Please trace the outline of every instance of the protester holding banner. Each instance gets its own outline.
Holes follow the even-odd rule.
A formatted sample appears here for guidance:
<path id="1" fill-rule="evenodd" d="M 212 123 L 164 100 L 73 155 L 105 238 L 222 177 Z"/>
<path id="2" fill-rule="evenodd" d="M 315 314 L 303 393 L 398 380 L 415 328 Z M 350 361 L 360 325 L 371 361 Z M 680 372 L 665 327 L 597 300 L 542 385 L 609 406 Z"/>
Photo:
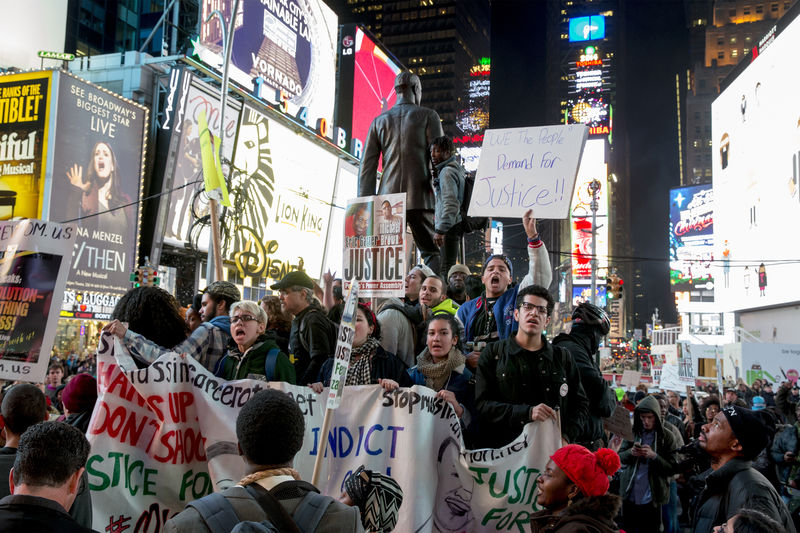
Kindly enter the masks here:
<path id="1" fill-rule="evenodd" d="M 588 403 L 580 379 L 578 368 L 567 350 L 552 345 L 542 333 L 549 323 L 555 300 L 543 286 L 531 285 L 520 290 L 517 296 L 514 317 L 520 327 L 514 335 L 501 341 L 489 344 L 481 354 L 478 365 L 476 384 L 476 404 L 481 430 L 481 447 L 501 447 L 511 442 L 528 422 L 551 419 L 560 420 L 562 438 L 571 443 L 580 436 L 588 416 Z"/>
<path id="2" fill-rule="evenodd" d="M 304 385 L 318 381 L 319 372 L 324 362 L 333 355 L 335 347 L 335 327 L 326 316 L 326 312 L 314 295 L 314 283 L 306 273 L 301 271 L 288 272 L 279 282 L 271 285 L 271 290 L 279 290 L 283 310 L 294 315 L 291 328 L 289 348 L 294 357 L 295 370 L 297 377 L 297 384 Z"/>
<path id="3" fill-rule="evenodd" d="M 766 478 L 752 467 L 752 462 L 767 445 L 775 432 L 774 420 L 770 414 L 762 411 L 756 412 L 735 405 L 722 409 L 712 421 L 703 426 L 699 442 L 700 448 L 711 457 L 711 470 L 705 474 L 705 486 L 695 504 L 692 525 L 694 533 L 710 533 L 715 524 L 722 524 L 743 508 L 756 509 L 782 524 L 787 532 L 796 532 L 795 528 L 785 504 L 772 485 Z"/>
<path id="4" fill-rule="evenodd" d="M 159 287 L 151 286 L 140 286 L 128 290 L 118 301 L 111 315 L 112 320 L 117 320 L 128 325 L 128 329 L 136 332 L 159 346 L 169 347 L 178 345 L 186 340 L 191 332 L 182 313 L 177 299 L 167 291 Z"/>
<path id="5" fill-rule="evenodd" d="M 209 285 L 203 292 L 201 312 L 203 323 L 184 341 L 169 349 L 138 333 L 132 331 L 118 319 L 113 320 L 104 326 L 103 330 L 119 337 L 131 355 L 148 364 L 152 363 L 166 351 L 189 354 L 207 369 L 213 372 L 226 352 L 230 341 L 230 320 L 228 314 L 233 303 L 240 300 L 239 290 L 234 284 L 226 281 L 217 281 Z M 155 331 L 165 326 L 157 323 Z"/>
<path id="6" fill-rule="evenodd" d="M 231 335 L 236 347 L 230 349 L 219 363 L 217 375 L 227 380 L 250 379 L 285 382 L 295 385 L 296 379 L 294 367 L 287 356 L 277 345 L 274 333 L 266 331 L 267 319 L 266 312 L 254 301 L 238 301 L 231 308 Z"/>
<path id="7" fill-rule="evenodd" d="M 359 302 L 356 314 L 355 331 L 345 385 L 361 385 L 380 384 L 388 390 L 393 390 L 399 387 L 409 387 L 414 384 L 408 375 L 406 365 L 393 354 L 383 349 L 379 343 L 381 336 L 381 326 L 369 306 Z M 329 358 L 323 364 L 320 374 L 320 380 L 310 386 L 318 393 L 322 392 L 323 387 L 329 386 L 334 362 L 334 358 Z"/>
<path id="8" fill-rule="evenodd" d="M 472 373 L 466 367 L 459 331 L 459 325 L 455 316 L 445 313 L 434 316 L 428 323 L 426 347 L 417 358 L 417 365 L 407 371 L 415 385 L 424 385 L 437 392 L 437 396 L 451 404 L 463 427 L 468 429 L 474 418 L 474 397 L 475 392 Z M 514 436 L 518 436 L 519 430 Z"/>
<path id="9" fill-rule="evenodd" d="M 619 531 L 614 520 L 621 506 L 621 499 L 616 495 L 608 494 L 609 479 L 620 467 L 620 460 L 615 452 L 604 447 L 593 453 L 581 445 L 566 445 L 552 455 L 544 471 L 537 480 L 538 489 L 537 504 L 545 508 L 531 517 L 531 529 L 532 533 L 547 532 L 570 532 L 615 533 Z"/>
<path id="10" fill-rule="evenodd" d="M 431 145 L 431 160 L 434 166 L 435 222 L 434 243 L 440 248 L 440 265 L 439 272 L 441 276 L 447 275 L 450 269 L 457 261 L 463 232 L 462 227 L 461 207 L 465 188 L 465 171 L 459 160 L 452 140 L 446 136 L 436 137 Z"/>
<path id="11" fill-rule="evenodd" d="M 216 514 L 216 520 L 223 525 L 223 530 L 229 531 L 239 522 L 268 520 L 280 531 L 292 531 L 295 524 L 306 533 L 364 532 L 358 508 L 347 506 L 327 496 L 320 495 L 318 489 L 309 483 L 300 480 L 298 472 L 292 468 L 295 456 L 303 446 L 305 423 L 301 409 L 289 395 L 273 389 L 257 392 L 241 409 L 236 422 L 236 435 L 240 452 L 246 464 L 248 474 L 237 485 L 205 497 L 198 502 L 190 502 L 184 510 L 165 523 L 163 532 L 215 532 L 210 526 L 211 514 Z M 314 513 L 318 509 L 324 509 L 324 513 Z M 303 519 L 310 519 L 310 523 L 303 523 Z"/>
<path id="12" fill-rule="evenodd" d="M 519 327 L 515 315 L 517 292 L 533 283 L 547 288 L 552 280 L 552 272 L 549 258 L 546 248 L 540 238 L 536 226 L 536 220 L 533 215 L 533 210 L 527 210 L 522 220 L 528 240 L 529 271 L 519 284 L 509 288 L 512 280 L 511 264 L 507 257 L 500 255 L 492 255 L 484 263 L 482 279 L 486 290 L 479 298 L 470 300 L 459 308 L 458 317 L 465 326 L 466 334 L 465 342 L 474 342 L 474 348 L 467 358 L 476 361 L 480 355 L 480 345 L 508 338 Z"/>

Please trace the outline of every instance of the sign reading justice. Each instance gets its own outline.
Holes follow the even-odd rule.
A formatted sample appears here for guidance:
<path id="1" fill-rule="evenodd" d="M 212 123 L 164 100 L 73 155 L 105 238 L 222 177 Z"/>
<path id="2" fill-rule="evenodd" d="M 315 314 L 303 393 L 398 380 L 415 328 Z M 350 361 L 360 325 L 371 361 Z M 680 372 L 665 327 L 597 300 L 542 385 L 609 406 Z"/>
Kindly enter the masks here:
<path id="1" fill-rule="evenodd" d="M 468 212 L 469 216 L 520 217 L 529 209 L 533 208 L 537 218 L 563 219 L 568 217 L 578 167 L 588 135 L 588 128 L 584 125 L 562 125 L 486 130 L 484 137 L 475 183 Z"/>

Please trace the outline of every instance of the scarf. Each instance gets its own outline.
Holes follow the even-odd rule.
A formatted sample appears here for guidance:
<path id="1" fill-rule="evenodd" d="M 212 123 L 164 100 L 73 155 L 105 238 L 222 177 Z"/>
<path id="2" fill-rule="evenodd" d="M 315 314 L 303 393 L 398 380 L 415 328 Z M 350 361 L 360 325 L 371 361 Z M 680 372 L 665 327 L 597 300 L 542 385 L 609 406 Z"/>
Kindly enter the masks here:
<path id="1" fill-rule="evenodd" d="M 347 373 L 345 385 L 367 385 L 371 384 L 371 361 L 376 352 L 379 345 L 378 341 L 373 337 L 369 336 L 361 346 L 352 349 L 351 356 L 351 361 Z M 353 356 L 357 356 L 357 360 L 353 361 Z"/>
<path id="2" fill-rule="evenodd" d="M 427 347 L 417 358 L 417 368 L 425 376 L 425 385 L 437 392 L 441 390 L 446 384 L 449 379 L 451 372 L 465 363 L 465 357 L 463 353 L 455 347 L 452 347 L 446 360 L 435 363 Z"/>

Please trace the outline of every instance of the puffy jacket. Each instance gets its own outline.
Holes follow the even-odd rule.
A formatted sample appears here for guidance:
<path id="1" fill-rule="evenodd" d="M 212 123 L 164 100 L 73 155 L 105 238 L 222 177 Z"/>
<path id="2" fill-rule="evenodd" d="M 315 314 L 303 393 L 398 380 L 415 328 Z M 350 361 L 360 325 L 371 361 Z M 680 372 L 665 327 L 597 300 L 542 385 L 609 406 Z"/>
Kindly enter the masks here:
<path id="1" fill-rule="evenodd" d="M 518 324 L 514 317 L 515 302 L 519 290 L 533 284 L 549 287 L 552 280 L 552 270 L 547 250 L 541 240 L 537 245 L 528 247 L 529 261 L 529 271 L 519 284 L 506 290 L 497 300 L 493 308 L 493 313 L 497 326 L 500 339 L 505 339 L 518 329 Z M 466 341 L 474 341 L 474 336 L 471 330 L 476 316 L 479 312 L 483 312 L 484 296 L 467 301 L 461 306 L 456 314 L 464 325 L 466 333 Z"/>
<path id="2" fill-rule="evenodd" d="M 571 443 L 579 436 L 588 416 L 588 405 L 577 368 L 566 349 L 552 346 L 543 335 L 543 347 L 534 358 L 517 343 L 514 337 L 489 344 L 481 353 L 478 363 L 476 382 L 476 405 L 482 430 L 483 446 L 496 448 L 508 444 L 521 433 L 523 428 L 530 420 L 531 408 L 542 403 L 560 410 L 562 433 Z"/>
<path id="3" fill-rule="evenodd" d="M 273 377 L 270 381 L 284 382 L 292 384 L 296 384 L 296 376 L 294 367 L 286 354 L 281 351 L 276 342 L 273 335 L 263 334 L 257 338 L 254 344 L 243 355 L 238 348 L 230 349 L 218 365 L 218 376 L 228 380 L 246 379 L 249 375 L 262 376 L 268 380 L 266 366 L 269 353 L 273 350 L 277 350 Z"/>
<path id="4" fill-rule="evenodd" d="M 463 430 L 465 430 L 464 437 L 470 444 L 477 430 L 475 404 L 475 387 L 474 376 L 471 371 L 462 365 L 452 371 L 450 377 L 443 388 L 454 393 L 456 400 L 463 408 L 464 412 L 460 421 Z M 416 365 L 408 370 L 408 374 L 414 385 L 419 385 L 426 386 L 425 376 Z"/>
<path id="5" fill-rule="evenodd" d="M 390 379 L 396 381 L 402 387 L 409 387 L 413 385 L 412 381 L 407 372 L 407 366 L 398 358 L 393 354 L 386 351 L 379 345 L 371 361 L 370 372 L 371 384 L 377 384 L 379 379 Z M 320 373 L 319 380 L 325 387 L 329 386 L 334 360 L 335 359 L 331 358 L 324 362 Z"/>
<path id="6" fill-rule="evenodd" d="M 795 533 L 795 529 L 786 506 L 776 491 L 767 479 L 753 468 L 751 462 L 740 458 L 734 458 L 715 471 L 710 469 L 704 473 L 705 485 L 697 500 L 692 521 L 694 533 L 711 533 L 714 526 L 724 523 L 741 509 L 745 508 L 758 510 L 782 524 L 788 533 Z"/>
<path id="7" fill-rule="evenodd" d="M 464 190 L 464 170 L 457 160 L 457 155 L 454 155 L 436 165 L 436 177 L 434 181 L 435 205 L 435 232 L 443 235 L 462 222 L 460 208 L 462 202 Z"/>
<path id="8" fill-rule="evenodd" d="M 580 374 L 581 383 L 588 400 L 589 412 L 587 422 L 577 440 L 585 444 L 594 442 L 604 436 L 602 418 L 610 417 L 616 406 L 614 393 L 609 387 L 595 361 L 594 355 L 598 347 L 594 332 L 595 328 L 579 327 L 574 324 L 570 334 L 560 334 L 552 342 L 554 346 L 560 346 L 569 352 Z"/>
<path id="9" fill-rule="evenodd" d="M 556 532 L 561 533 L 618 533 L 619 529 L 616 525 L 614 519 L 621 505 L 621 500 L 618 495 L 606 494 L 598 497 L 585 497 L 576 501 L 565 509 L 560 514 L 554 515 L 548 510 L 543 510 L 532 515 L 530 524 L 532 533 Z"/>
<path id="10" fill-rule="evenodd" d="M 677 462 L 673 452 L 677 447 L 673 434 L 664 428 L 658 401 L 653 396 L 646 396 L 636 407 L 634 411 L 634 419 L 633 432 L 636 440 L 640 440 L 643 430 L 640 415 L 645 412 L 654 413 L 656 423 L 655 427 L 656 435 L 653 448 L 657 455 L 654 459 L 650 460 L 632 455 L 633 441 L 624 441 L 619 452 L 620 459 L 624 468 L 620 476 L 620 484 L 623 500 L 627 499 L 633 486 L 636 472 L 642 461 L 649 461 L 648 468 L 648 474 L 653 501 L 657 505 L 667 504 L 670 496 L 669 487 L 669 479 L 676 472 Z"/>
<path id="11" fill-rule="evenodd" d="M 771 455 L 778 468 L 778 473 L 780 481 L 787 482 L 793 464 L 784 461 L 784 453 L 791 452 L 797 455 L 799 450 L 799 445 L 798 433 L 800 427 L 797 423 L 792 425 L 788 425 L 776 436 L 771 449 Z"/>

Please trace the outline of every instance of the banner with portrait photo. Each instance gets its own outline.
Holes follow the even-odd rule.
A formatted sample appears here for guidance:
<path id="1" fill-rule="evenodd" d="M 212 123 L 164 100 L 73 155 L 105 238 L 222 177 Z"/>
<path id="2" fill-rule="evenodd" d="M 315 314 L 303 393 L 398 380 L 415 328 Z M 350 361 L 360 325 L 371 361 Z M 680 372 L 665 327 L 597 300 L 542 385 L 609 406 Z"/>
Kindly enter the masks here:
<path id="1" fill-rule="evenodd" d="M 293 463 L 304 481 L 311 479 L 316 457 L 325 440 L 328 446 L 318 485 L 322 493 L 336 497 L 341 494 L 346 477 L 360 466 L 392 476 L 404 491 L 396 531 L 416 533 L 514 531 L 523 530 L 536 510 L 537 478 L 561 442 L 555 421 L 529 423 L 512 443 L 498 449 L 464 450 L 460 423 L 452 407 L 428 388 L 418 386 L 389 392 L 376 385 L 345 388 L 340 407 L 334 413 L 328 435 L 321 436 L 327 391 L 317 394 L 307 387 L 247 380 L 227 382 L 216 378 L 190 357 L 167 352 L 146 369 L 122 372 L 118 364 L 131 357 L 118 341 L 104 333 L 97 352 L 99 397 L 86 434 L 93 448 L 86 467 L 92 492 L 94 528 L 101 531 L 115 524 L 129 527 L 131 531 L 155 531 L 190 501 L 237 483 L 247 472 L 238 451 L 235 424 L 240 408 L 262 388 L 275 388 L 289 394 L 301 410 L 305 423 L 304 442 Z"/>
<path id="2" fill-rule="evenodd" d="M 12 381 L 18 380 L 39 383 L 43 381 L 49 364 L 59 314 L 58 307 L 63 295 L 76 233 L 74 225 L 65 225 L 34 219 L 0 222 L 0 303 L 0 379 Z"/>
<path id="3" fill-rule="evenodd" d="M 48 218 L 55 221 L 76 221 L 77 235 L 67 288 L 111 294 L 122 294 L 130 288 L 130 274 L 136 266 L 138 243 L 141 193 L 144 165 L 144 155 L 148 112 L 145 107 L 64 72 L 59 72 L 54 154 L 51 168 L 52 180 Z M 91 313 L 75 313 L 78 318 L 95 318 Z"/>
<path id="4" fill-rule="evenodd" d="M 360 297 L 401 297 L 405 295 L 404 283 L 406 272 L 405 236 L 406 220 L 406 193 L 392 194 L 349 199 L 345 216 L 344 250 L 342 280 L 345 290 L 355 281 L 359 282 Z"/>

